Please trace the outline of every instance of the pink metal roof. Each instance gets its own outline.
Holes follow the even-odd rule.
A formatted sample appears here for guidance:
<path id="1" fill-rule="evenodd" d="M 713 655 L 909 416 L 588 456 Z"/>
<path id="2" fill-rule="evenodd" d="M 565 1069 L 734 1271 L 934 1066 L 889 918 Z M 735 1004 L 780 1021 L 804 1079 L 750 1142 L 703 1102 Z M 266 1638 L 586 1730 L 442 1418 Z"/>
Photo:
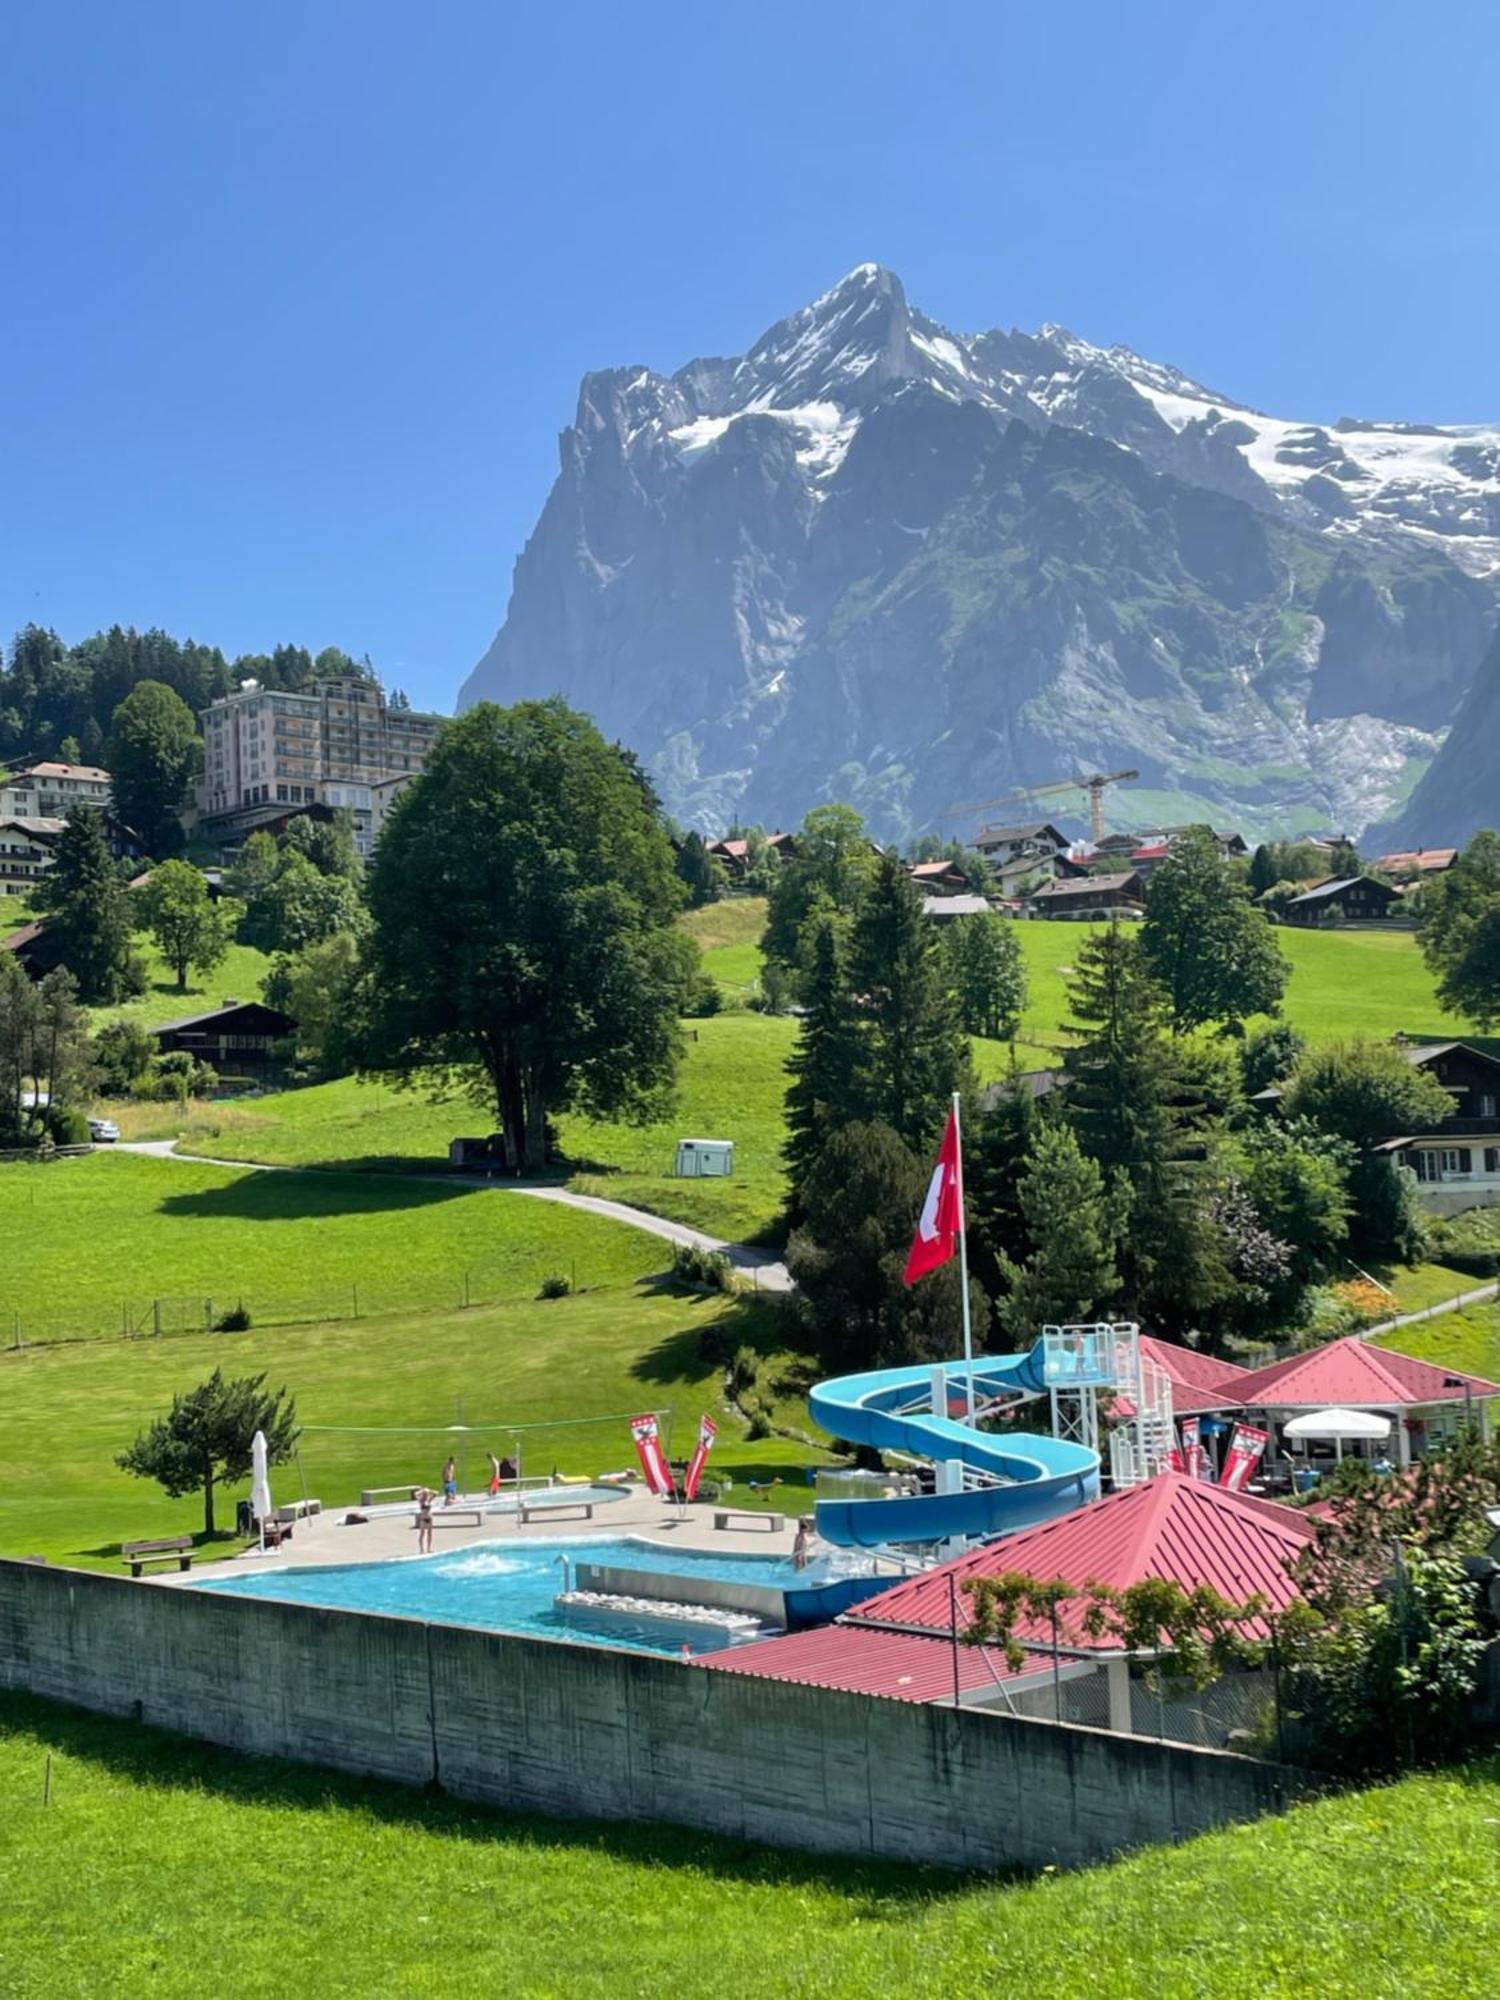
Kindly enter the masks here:
<path id="1" fill-rule="evenodd" d="M 1251 1372 L 1238 1365 L 1153 1336 L 1142 1336 L 1139 1343 L 1141 1354 L 1165 1370 L 1173 1386 L 1173 1413 L 1180 1416 L 1213 1412 L 1236 1407 L 1242 1400 L 1238 1384 Z"/>
<path id="2" fill-rule="evenodd" d="M 1276 1609 L 1296 1596 L 1286 1565 L 1306 1545 L 1312 1527 L 1293 1511 L 1172 1472 L 1146 1483 L 1104 1498 L 1035 1529 L 1012 1536 L 900 1584 L 861 1604 L 850 1621 L 946 1633 L 952 1617 L 949 1578 L 956 1583 L 960 1629 L 970 1622 L 969 1601 L 961 1587 L 967 1579 L 1018 1571 L 1046 1580 L 1060 1578 L 1082 1588 L 1095 1580 L 1120 1590 L 1146 1578 L 1172 1578 L 1188 1589 L 1202 1582 L 1234 1601 L 1258 1592 Z M 1051 1633 L 1043 1626 L 1020 1625 L 1018 1636 L 1045 1641 Z M 1080 1607 L 1063 1607 L 1064 1627 Z"/>
<path id="3" fill-rule="evenodd" d="M 840 1623 L 703 1656 L 696 1664 L 716 1670 L 915 1702 L 952 1701 L 955 1648 L 950 1639 L 870 1630 Z M 1021 1676 L 1013 1674 L 1002 1651 L 962 1644 L 956 1649 L 960 1694 L 992 1689 L 1001 1679 L 1008 1682 L 1051 1671 L 1051 1654 L 1028 1662 Z M 1063 1653 L 1065 1665 L 1078 1656 Z"/>
<path id="4" fill-rule="evenodd" d="M 1355 1335 L 1249 1373 L 1238 1381 L 1235 1392 L 1242 1406 L 1253 1408 L 1393 1407 L 1455 1402 L 1463 1399 L 1466 1385 L 1473 1397 L 1500 1397 L 1500 1385 L 1372 1345 Z M 1451 1378 L 1460 1386 L 1444 1386 Z"/>

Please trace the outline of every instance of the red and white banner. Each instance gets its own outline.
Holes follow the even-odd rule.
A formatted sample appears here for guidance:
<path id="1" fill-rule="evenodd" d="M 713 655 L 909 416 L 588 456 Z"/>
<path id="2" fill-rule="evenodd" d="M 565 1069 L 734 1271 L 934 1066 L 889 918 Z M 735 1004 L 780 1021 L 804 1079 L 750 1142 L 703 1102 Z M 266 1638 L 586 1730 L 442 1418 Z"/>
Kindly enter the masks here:
<path id="1" fill-rule="evenodd" d="M 904 1272 L 904 1282 L 909 1285 L 953 1258 L 963 1224 L 960 1185 L 959 1131 L 955 1114 L 951 1111 Z"/>
<path id="2" fill-rule="evenodd" d="M 1247 1484 L 1265 1449 L 1267 1438 L 1266 1430 L 1243 1424 L 1236 1424 L 1219 1482 L 1221 1486 L 1230 1490 L 1239 1490 Z"/>
<path id="3" fill-rule="evenodd" d="M 694 1501 L 705 1465 L 717 1434 L 717 1427 L 712 1418 L 705 1413 L 701 1417 L 697 1445 L 686 1474 L 684 1485 L 684 1498 L 689 1501 Z"/>
<path id="4" fill-rule="evenodd" d="M 1201 1439 L 1200 1419 L 1196 1416 L 1182 1419 L 1180 1424 L 1181 1444 L 1181 1469 L 1190 1477 L 1201 1478 L 1204 1470 L 1204 1449 Z"/>
<path id="5" fill-rule="evenodd" d="M 632 1418 L 630 1427 L 646 1483 L 652 1494 L 665 1498 L 675 1498 L 675 1485 L 663 1452 L 657 1417 L 653 1412 Z"/>

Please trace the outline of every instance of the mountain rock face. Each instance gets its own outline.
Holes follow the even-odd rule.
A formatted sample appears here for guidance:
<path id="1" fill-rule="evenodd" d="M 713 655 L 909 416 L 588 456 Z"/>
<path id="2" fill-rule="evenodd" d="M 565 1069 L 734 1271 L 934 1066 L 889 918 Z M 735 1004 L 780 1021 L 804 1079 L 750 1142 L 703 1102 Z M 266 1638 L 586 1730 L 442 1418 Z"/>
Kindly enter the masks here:
<path id="1" fill-rule="evenodd" d="M 1401 814 L 1381 831 L 1379 845 L 1386 851 L 1419 847 L 1462 845 L 1478 827 L 1500 827 L 1500 637 L 1500 632 L 1480 667 L 1439 755 L 1423 776 Z"/>
<path id="2" fill-rule="evenodd" d="M 1367 423 L 1299 424 L 1267 417 L 1124 349 L 1100 350 L 1066 332 L 953 334 L 910 307 L 894 274 L 867 264 L 733 359 L 699 359 L 667 377 L 640 366 L 586 376 L 552 493 L 519 561 L 504 626 L 462 690 L 461 704 L 561 692 L 647 758 L 670 810 L 710 832 L 734 819 L 791 824 L 822 798 L 847 798 L 887 837 L 933 825 L 949 806 L 1095 770 L 1138 767 L 1140 783 L 1110 793 L 1111 818 L 1124 826 L 1206 815 L 1260 834 L 1315 826 L 1357 830 L 1386 816 L 1441 745 L 1494 626 L 1500 573 L 1500 432 Z"/>

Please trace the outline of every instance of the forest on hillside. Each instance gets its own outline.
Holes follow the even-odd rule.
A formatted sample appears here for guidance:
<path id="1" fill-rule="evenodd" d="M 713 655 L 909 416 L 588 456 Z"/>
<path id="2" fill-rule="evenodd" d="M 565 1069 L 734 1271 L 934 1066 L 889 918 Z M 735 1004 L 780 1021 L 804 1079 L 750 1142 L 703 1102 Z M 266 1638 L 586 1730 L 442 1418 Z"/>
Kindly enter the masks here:
<path id="1" fill-rule="evenodd" d="M 352 674 L 374 679 L 376 673 L 367 657 L 357 660 L 335 646 L 313 654 L 305 647 L 283 644 L 269 653 L 243 654 L 231 659 L 220 649 L 153 628 L 144 632 L 116 625 L 69 646 L 54 631 L 30 623 L 17 634 L 0 666 L 0 763 L 28 757 L 59 757 L 74 762 L 101 764 L 115 709 L 137 684 L 147 680 L 166 684 L 197 714 L 214 699 L 232 692 L 244 679 L 253 678 L 270 688 L 296 691 L 329 676 Z"/>

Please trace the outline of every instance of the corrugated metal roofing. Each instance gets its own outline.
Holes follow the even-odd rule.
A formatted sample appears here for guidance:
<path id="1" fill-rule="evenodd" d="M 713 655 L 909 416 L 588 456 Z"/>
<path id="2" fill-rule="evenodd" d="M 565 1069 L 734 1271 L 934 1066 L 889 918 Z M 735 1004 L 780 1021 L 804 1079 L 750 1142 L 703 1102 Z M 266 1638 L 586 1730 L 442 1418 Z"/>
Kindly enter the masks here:
<path id="1" fill-rule="evenodd" d="M 952 1701 L 956 1650 L 951 1639 L 883 1632 L 838 1623 L 701 1657 L 697 1664 L 716 1670 L 915 1702 Z M 1002 1651 L 960 1643 L 956 1649 L 960 1695 L 1051 1673 L 1052 1654 L 1028 1661 L 1020 1676 L 1013 1674 Z M 1063 1664 L 1072 1664 L 1077 1656 L 1063 1653 Z"/>
<path id="2" fill-rule="evenodd" d="M 1139 1344 L 1142 1355 L 1164 1370 L 1173 1384 L 1173 1413 L 1180 1416 L 1207 1413 L 1236 1407 L 1241 1400 L 1238 1384 L 1251 1372 L 1241 1366 L 1153 1336 L 1141 1336 Z"/>
<path id="3" fill-rule="evenodd" d="M 860 1605 L 850 1621 L 945 1632 L 950 1626 L 949 1576 L 957 1585 L 959 1624 L 966 1628 L 971 1614 L 962 1585 L 970 1579 L 1020 1571 L 1044 1580 L 1061 1579 L 1082 1589 L 1094 1580 L 1119 1590 L 1147 1578 L 1173 1579 L 1187 1588 L 1206 1583 L 1232 1601 L 1260 1592 L 1274 1609 L 1286 1605 L 1296 1594 L 1285 1565 L 1304 1548 L 1312 1528 L 1294 1512 L 1180 1474 L 1167 1473 L 1140 1486 L 1108 1496 L 1035 1529 L 1014 1535 L 902 1583 Z M 1017 1634 L 1041 1642 L 1050 1636 L 1048 1626 L 1021 1624 Z M 1081 1607 L 1076 1603 L 1062 1608 L 1064 1627 Z"/>
<path id="4" fill-rule="evenodd" d="M 1237 1383 L 1235 1391 L 1242 1405 L 1255 1408 L 1404 1406 L 1461 1401 L 1467 1389 L 1475 1397 L 1500 1397 L 1500 1385 L 1372 1345 L 1355 1335 L 1252 1372 Z M 1445 1386 L 1449 1380 L 1457 1381 L 1458 1387 Z"/>

